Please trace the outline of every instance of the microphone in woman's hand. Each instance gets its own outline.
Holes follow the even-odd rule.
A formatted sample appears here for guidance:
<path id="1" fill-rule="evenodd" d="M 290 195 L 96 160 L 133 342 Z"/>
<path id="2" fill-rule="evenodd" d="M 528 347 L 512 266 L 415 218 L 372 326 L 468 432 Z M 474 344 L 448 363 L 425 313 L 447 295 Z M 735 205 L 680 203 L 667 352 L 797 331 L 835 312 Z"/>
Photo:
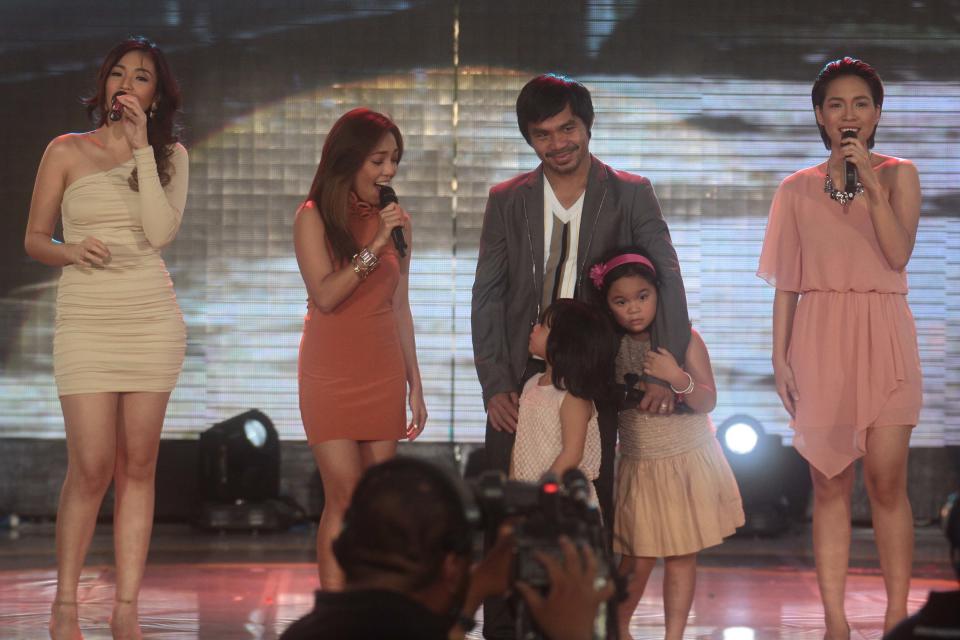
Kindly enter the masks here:
<path id="1" fill-rule="evenodd" d="M 387 185 L 381 185 L 379 193 L 380 199 L 380 209 L 384 208 L 390 204 L 399 202 L 398 198 L 393 188 Z M 396 249 L 400 257 L 405 257 L 407 245 L 404 238 L 402 227 L 396 227 L 390 232 Z"/>
<path id="2" fill-rule="evenodd" d="M 118 100 L 118 96 L 126 95 L 126 91 L 120 90 L 115 93 L 112 98 L 110 110 L 108 116 L 111 121 L 116 122 L 121 119 L 123 110 L 123 103 Z"/>
<path id="3" fill-rule="evenodd" d="M 848 159 L 845 162 L 845 191 L 848 193 L 856 193 L 856 187 L 858 180 L 857 170 L 855 164 Z M 841 132 L 841 140 L 857 137 L 857 132 L 849 129 Z"/>

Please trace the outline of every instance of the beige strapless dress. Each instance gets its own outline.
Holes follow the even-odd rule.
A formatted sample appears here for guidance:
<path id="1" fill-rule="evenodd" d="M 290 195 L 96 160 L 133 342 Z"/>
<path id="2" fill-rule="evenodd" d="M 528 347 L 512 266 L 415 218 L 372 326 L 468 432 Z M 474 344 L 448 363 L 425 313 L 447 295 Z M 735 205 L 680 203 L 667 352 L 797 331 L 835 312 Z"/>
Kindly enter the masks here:
<path id="1" fill-rule="evenodd" d="M 133 159 L 112 169 L 81 177 L 65 188 L 61 208 L 65 242 L 76 243 L 91 235 L 108 246 L 112 257 L 104 267 L 64 266 L 58 287 L 54 348 L 54 371 L 59 396 L 100 392 L 169 392 L 174 388 L 183 364 L 186 346 L 186 328 L 160 249 L 176 236 L 186 199 L 188 179 L 187 153 L 178 145 L 172 157 L 171 181 L 164 187 L 160 184 L 151 146 L 135 151 Z M 127 182 L 135 166 L 138 172 L 140 192 L 133 191 Z"/>

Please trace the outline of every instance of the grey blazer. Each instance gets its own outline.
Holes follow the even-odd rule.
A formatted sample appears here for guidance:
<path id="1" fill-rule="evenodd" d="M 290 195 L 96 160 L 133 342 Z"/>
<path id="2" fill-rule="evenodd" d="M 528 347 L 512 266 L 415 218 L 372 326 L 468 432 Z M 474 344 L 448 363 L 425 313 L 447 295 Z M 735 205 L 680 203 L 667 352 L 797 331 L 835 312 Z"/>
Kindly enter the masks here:
<path id="1" fill-rule="evenodd" d="M 484 407 L 495 393 L 518 391 L 528 358 L 527 344 L 530 330 L 539 317 L 544 277 L 543 171 L 542 166 L 495 186 L 490 191 L 483 222 L 475 280 L 472 291 L 472 338 L 475 364 L 483 393 Z M 685 293 L 678 259 L 650 181 L 643 177 L 613 169 L 592 156 L 581 219 L 575 297 L 586 302 L 599 300 L 587 275 L 590 267 L 616 247 L 637 245 L 649 252 L 660 271 L 661 283 L 658 312 L 652 334 L 654 346 L 666 346 L 682 365 L 690 336 Z"/>

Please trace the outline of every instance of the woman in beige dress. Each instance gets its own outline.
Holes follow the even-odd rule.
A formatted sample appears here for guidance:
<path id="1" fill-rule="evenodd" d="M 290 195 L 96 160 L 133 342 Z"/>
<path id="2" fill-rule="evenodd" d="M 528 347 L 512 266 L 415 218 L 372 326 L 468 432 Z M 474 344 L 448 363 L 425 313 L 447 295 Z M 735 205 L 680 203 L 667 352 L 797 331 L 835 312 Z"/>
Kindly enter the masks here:
<path id="1" fill-rule="evenodd" d="M 25 238 L 26 253 L 44 264 L 64 267 L 58 288 L 54 354 L 54 371 L 65 422 L 68 464 L 58 509 L 56 535 L 58 575 L 49 628 L 51 638 L 82 638 L 78 615 L 78 582 L 101 502 L 112 479 L 115 483 L 114 536 L 117 579 L 111 626 L 113 638 L 140 638 L 137 603 L 149 542 L 153 515 L 155 464 L 168 398 L 177 381 L 185 355 L 186 329 L 160 250 L 177 234 L 185 204 L 188 180 L 187 152 L 177 141 L 173 124 L 180 105 L 180 90 L 161 51 L 150 41 L 136 36 L 112 48 L 100 67 L 95 95 L 85 102 L 97 128 L 87 133 L 62 135 L 50 142 L 38 169 Z M 64 242 L 52 238 L 58 219 L 62 218 Z"/>

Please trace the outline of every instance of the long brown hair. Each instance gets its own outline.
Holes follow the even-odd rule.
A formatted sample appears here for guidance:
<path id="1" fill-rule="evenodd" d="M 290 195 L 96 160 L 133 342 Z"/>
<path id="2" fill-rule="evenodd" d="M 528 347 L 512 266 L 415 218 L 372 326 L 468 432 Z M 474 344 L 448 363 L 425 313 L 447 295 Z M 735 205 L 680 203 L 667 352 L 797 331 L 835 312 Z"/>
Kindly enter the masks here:
<path id="1" fill-rule="evenodd" d="M 164 55 L 155 43 L 142 36 L 131 36 L 112 48 L 102 62 L 97 77 L 96 92 L 83 100 L 89 117 L 96 127 L 101 127 L 106 123 L 109 107 L 107 103 L 113 96 L 106 96 L 106 85 L 109 74 L 122 57 L 131 51 L 142 51 L 150 56 L 155 66 L 157 83 L 154 99 L 156 111 L 148 114 L 147 127 L 148 143 L 152 146 L 159 176 L 162 185 L 169 184 L 171 163 L 169 159 L 173 152 L 173 145 L 179 141 L 179 128 L 175 123 L 181 107 L 181 93 L 179 85 Z M 131 189 L 138 191 L 137 173 L 135 168 L 129 179 Z"/>
<path id="2" fill-rule="evenodd" d="M 393 133 L 398 147 L 398 162 L 403 156 L 403 140 L 398 127 L 391 119 L 384 115 L 366 108 L 356 108 L 342 115 L 329 131 L 324 143 L 318 168 L 307 198 L 318 207 L 336 262 L 344 262 L 359 251 L 358 243 L 348 228 L 349 196 L 355 176 L 386 133 Z"/>

